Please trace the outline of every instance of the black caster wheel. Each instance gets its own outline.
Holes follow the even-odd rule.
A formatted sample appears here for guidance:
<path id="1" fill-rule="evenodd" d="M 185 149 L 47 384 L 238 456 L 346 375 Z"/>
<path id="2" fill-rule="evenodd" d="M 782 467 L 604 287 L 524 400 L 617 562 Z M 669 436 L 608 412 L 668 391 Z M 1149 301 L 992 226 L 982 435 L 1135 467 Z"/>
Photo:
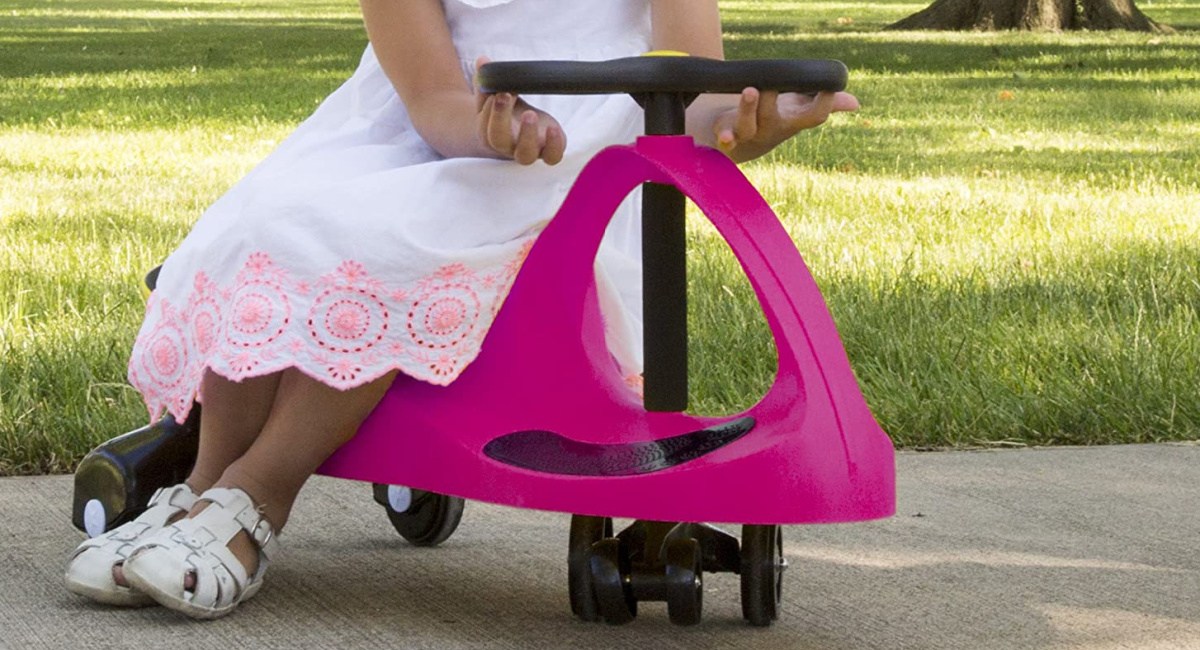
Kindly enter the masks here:
<path id="1" fill-rule="evenodd" d="M 571 610 L 574 615 L 585 621 L 597 622 L 602 619 L 593 589 L 590 559 L 592 554 L 592 547 L 596 542 L 613 536 L 613 524 L 610 518 L 574 515 L 571 520 L 568 560 L 568 579 Z"/>
<path id="2" fill-rule="evenodd" d="M 771 625 L 778 617 L 782 594 L 782 583 L 787 564 L 782 551 L 782 530 L 780 526 L 766 525 L 747 525 L 743 527 L 741 553 L 741 600 L 744 619 L 754 626 L 763 627 Z"/>
<path id="3" fill-rule="evenodd" d="M 703 583 L 700 548 L 698 542 L 691 538 L 676 538 L 668 541 L 666 549 L 666 573 L 668 592 L 668 612 L 671 622 L 677 625 L 696 625 L 701 621 L 702 611 Z"/>
<path id="4" fill-rule="evenodd" d="M 618 538 L 606 538 L 595 543 L 592 547 L 590 562 L 591 574 L 594 596 L 600 615 L 606 623 L 613 625 L 627 624 L 637 616 L 637 602 L 633 595 L 630 581 L 631 569 L 628 551 Z"/>
<path id="5" fill-rule="evenodd" d="M 376 502 L 384 506 L 390 521 L 399 534 L 407 541 L 415 546 L 432 547 L 444 542 L 455 532 L 461 520 L 465 504 L 464 499 L 406 487 L 374 484 L 374 497 Z"/>

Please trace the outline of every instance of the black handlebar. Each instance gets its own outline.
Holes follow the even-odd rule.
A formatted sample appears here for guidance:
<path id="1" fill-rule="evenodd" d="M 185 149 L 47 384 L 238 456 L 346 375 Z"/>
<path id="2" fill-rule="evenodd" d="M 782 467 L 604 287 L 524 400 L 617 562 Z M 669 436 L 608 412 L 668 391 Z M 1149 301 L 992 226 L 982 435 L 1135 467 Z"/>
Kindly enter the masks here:
<path id="1" fill-rule="evenodd" d="M 784 92 L 814 93 L 820 91 L 842 91 L 847 85 L 848 72 L 844 63 L 834 60 L 772 59 L 725 61 L 691 56 L 642 56 L 595 62 L 565 61 L 520 61 L 487 63 L 477 71 L 477 84 L 485 93 L 508 92 L 518 94 L 633 94 L 675 93 L 686 95 L 709 93 L 739 93 L 747 87 Z"/>

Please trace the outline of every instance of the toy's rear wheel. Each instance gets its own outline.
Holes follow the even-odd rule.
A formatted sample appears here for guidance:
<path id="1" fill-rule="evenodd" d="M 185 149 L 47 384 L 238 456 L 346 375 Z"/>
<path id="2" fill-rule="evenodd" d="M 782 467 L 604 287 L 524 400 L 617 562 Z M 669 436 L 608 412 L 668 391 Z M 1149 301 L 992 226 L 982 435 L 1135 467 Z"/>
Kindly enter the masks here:
<path id="1" fill-rule="evenodd" d="M 466 502 L 461 498 L 399 486 L 374 484 L 375 501 L 384 506 L 391 524 L 405 540 L 416 546 L 431 547 L 446 541 L 456 530 L 461 521 Z"/>
<path id="2" fill-rule="evenodd" d="M 611 518 L 574 515 L 571 520 L 568 560 L 568 581 L 570 602 L 572 613 L 581 619 L 590 622 L 599 622 L 601 616 L 593 588 L 591 564 L 592 548 L 596 542 L 613 536 L 613 526 Z"/>
<path id="3" fill-rule="evenodd" d="M 741 547 L 741 592 L 743 616 L 751 625 L 761 627 L 769 626 L 778 617 L 782 594 L 782 582 L 787 563 L 782 551 L 782 530 L 780 526 L 766 525 L 745 525 L 743 529 Z"/>
<path id="4" fill-rule="evenodd" d="M 668 592 L 667 604 L 669 617 L 672 623 L 679 625 L 696 625 L 701 621 L 702 613 L 703 581 L 700 547 L 696 539 L 689 538 L 676 538 L 668 541 L 666 548 L 666 562 L 665 567 Z"/>
<path id="5" fill-rule="evenodd" d="M 80 462 L 75 475 L 72 514 L 73 523 L 92 538 L 134 519 L 142 513 L 156 490 L 183 482 L 187 477 L 195 461 L 199 443 L 200 406 L 194 404 L 186 423 L 178 424 L 170 414 L 153 424 L 110 440 L 95 448 Z"/>
<path id="6" fill-rule="evenodd" d="M 631 567 L 628 550 L 619 538 L 606 538 L 595 543 L 592 547 L 590 562 L 593 588 L 600 615 L 606 623 L 614 625 L 624 624 L 632 621 L 637 615 L 637 601 L 632 592 L 631 579 Z"/>

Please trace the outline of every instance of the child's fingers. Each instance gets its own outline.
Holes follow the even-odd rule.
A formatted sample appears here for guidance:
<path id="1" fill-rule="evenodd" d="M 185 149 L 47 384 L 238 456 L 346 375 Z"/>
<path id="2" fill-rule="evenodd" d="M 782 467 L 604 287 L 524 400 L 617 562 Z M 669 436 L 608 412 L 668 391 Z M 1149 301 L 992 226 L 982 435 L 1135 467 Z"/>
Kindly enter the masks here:
<path id="1" fill-rule="evenodd" d="M 513 154 L 514 160 L 523 165 L 531 165 L 539 159 L 538 115 L 533 111 L 525 111 L 521 116 L 518 136 Z"/>
<path id="2" fill-rule="evenodd" d="M 822 91 L 803 109 L 792 123 L 792 127 L 798 130 L 816 127 L 824 123 L 828 118 L 834 107 L 835 93 L 828 91 Z"/>
<path id="3" fill-rule="evenodd" d="M 757 89 L 748 88 L 743 91 L 739 105 L 736 121 L 733 127 L 733 133 L 736 141 L 744 141 L 752 139 L 757 133 L 760 121 L 758 117 L 761 95 Z"/>
<path id="4" fill-rule="evenodd" d="M 560 127 L 556 125 L 552 125 L 547 128 L 546 135 L 546 143 L 542 153 L 542 158 L 547 164 L 552 165 L 558 164 L 563 158 L 566 146 L 566 140 L 565 135 Z"/>
<path id="5" fill-rule="evenodd" d="M 779 114 L 778 101 L 779 93 L 775 90 L 763 92 L 757 107 L 757 118 L 760 126 L 772 124 L 776 124 L 780 121 Z"/>
<path id="6" fill-rule="evenodd" d="M 839 92 L 835 94 L 833 112 L 852 111 L 856 111 L 860 108 L 860 104 L 857 98 L 852 94 L 844 92 Z"/>
<path id="7" fill-rule="evenodd" d="M 719 149 L 727 154 L 731 152 L 736 145 L 736 138 L 734 133 L 734 129 L 738 115 L 732 111 L 727 111 L 723 113 L 714 121 L 713 128 L 714 139 Z"/>
<path id="8" fill-rule="evenodd" d="M 488 144 L 498 152 L 507 155 L 511 155 L 514 149 L 513 118 L 513 105 L 516 99 L 509 93 L 498 93 L 493 101 L 493 108 L 488 129 Z"/>
<path id="9" fill-rule="evenodd" d="M 484 100 L 479 112 L 477 119 L 477 135 L 481 143 L 490 147 L 489 137 L 491 118 L 494 111 L 494 105 L 495 95 L 489 95 Z"/>

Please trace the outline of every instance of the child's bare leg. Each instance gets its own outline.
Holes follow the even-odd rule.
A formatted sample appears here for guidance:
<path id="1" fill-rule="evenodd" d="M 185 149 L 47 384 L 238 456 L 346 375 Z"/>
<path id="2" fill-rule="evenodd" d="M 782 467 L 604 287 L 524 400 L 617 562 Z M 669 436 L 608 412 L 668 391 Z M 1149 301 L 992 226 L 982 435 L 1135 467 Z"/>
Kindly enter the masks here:
<path id="1" fill-rule="evenodd" d="M 228 467 L 214 486 L 241 488 L 260 506 L 277 533 L 285 526 L 295 499 L 302 485 L 328 457 L 354 435 L 361 423 L 380 401 L 395 377 L 394 371 L 373 382 L 345 391 L 334 389 L 308 377 L 293 368 L 283 372 L 270 414 L 261 433 L 245 453 Z M 257 568 L 257 550 L 244 530 L 232 540 L 228 547 L 251 574 Z M 208 503 L 200 503 L 191 513 L 198 514 Z"/>
<path id="2" fill-rule="evenodd" d="M 203 414 L 201 418 L 199 452 L 195 465 L 186 481 L 195 493 L 199 494 L 213 486 L 231 464 L 245 453 L 263 429 L 273 405 L 282 372 L 233 382 L 209 370 L 203 380 L 202 393 L 204 397 Z"/>

